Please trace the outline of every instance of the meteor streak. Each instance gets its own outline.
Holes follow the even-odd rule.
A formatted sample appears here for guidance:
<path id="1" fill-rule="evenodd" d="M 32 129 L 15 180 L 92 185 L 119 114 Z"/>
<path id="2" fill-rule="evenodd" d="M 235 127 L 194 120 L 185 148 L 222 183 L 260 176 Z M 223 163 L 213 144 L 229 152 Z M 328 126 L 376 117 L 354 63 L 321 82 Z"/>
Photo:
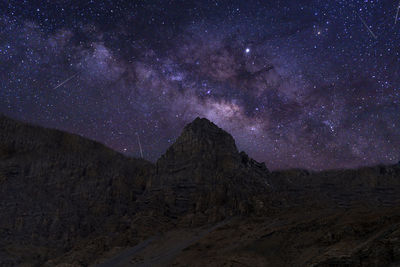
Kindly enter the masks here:
<path id="1" fill-rule="evenodd" d="M 59 84 L 55 87 L 52 89 L 54 90 L 60 87 L 65 84 L 79 74 L 77 73 L 75 73 L 75 74 Z"/>
<path id="2" fill-rule="evenodd" d="M 359 14 L 356 15 L 360 18 L 360 19 L 364 25 L 370 33 L 376 40 L 377 38 L 377 37 L 369 27 L 365 21 L 363 20 Z"/>
<path id="3" fill-rule="evenodd" d="M 136 133 L 137 137 L 140 150 L 141 156 L 142 159 L 143 157 L 143 155 L 142 148 L 140 140 L 139 135 L 140 134 Z"/>

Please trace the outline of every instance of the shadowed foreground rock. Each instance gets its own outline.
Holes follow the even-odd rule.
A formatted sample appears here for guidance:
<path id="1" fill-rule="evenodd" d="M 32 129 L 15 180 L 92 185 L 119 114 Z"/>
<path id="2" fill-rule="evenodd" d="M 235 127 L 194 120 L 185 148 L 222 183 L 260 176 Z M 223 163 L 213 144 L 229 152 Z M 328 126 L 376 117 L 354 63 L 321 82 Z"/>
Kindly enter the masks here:
<path id="1" fill-rule="evenodd" d="M 400 165 L 367 167 L 356 170 L 341 170 L 318 172 L 299 170 L 269 172 L 265 165 L 250 158 L 243 152 L 239 153 L 232 136 L 208 120 L 198 118 L 186 126 L 178 139 L 154 165 L 144 160 L 129 158 L 111 150 L 99 143 L 68 133 L 25 124 L 0 115 L 0 266 L 13 266 L 23 264 L 27 266 L 53 266 L 67 264 L 74 266 L 86 266 L 104 261 L 137 264 L 188 266 L 386 266 L 400 264 Z"/>

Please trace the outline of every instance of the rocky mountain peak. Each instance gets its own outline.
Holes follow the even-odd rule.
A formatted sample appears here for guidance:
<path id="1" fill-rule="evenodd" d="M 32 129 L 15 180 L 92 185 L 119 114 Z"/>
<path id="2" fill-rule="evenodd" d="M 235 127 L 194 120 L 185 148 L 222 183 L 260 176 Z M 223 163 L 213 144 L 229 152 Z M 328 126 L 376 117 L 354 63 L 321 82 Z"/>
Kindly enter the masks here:
<path id="1" fill-rule="evenodd" d="M 155 192 L 159 192 L 156 202 L 147 199 L 147 203 L 159 203 L 160 199 L 166 204 L 166 208 L 161 212 L 173 217 L 183 215 L 192 216 L 190 220 L 195 223 L 203 219 L 210 221 L 217 221 L 223 217 L 236 213 L 244 213 L 262 207 L 269 189 L 268 176 L 268 171 L 265 165 L 258 163 L 250 158 L 244 153 L 239 153 L 234 140 L 231 135 L 207 119 L 198 117 L 194 121 L 185 126 L 181 134 L 176 141 L 156 163 L 156 174 L 148 181 L 147 188 L 150 196 Z"/>
<path id="2" fill-rule="evenodd" d="M 227 132 L 216 125 L 212 122 L 205 118 L 201 118 L 197 117 L 194 121 L 188 124 L 184 129 L 180 137 L 178 138 L 177 143 L 183 143 L 188 142 L 189 144 L 193 144 L 206 143 L 212 146 L 212 150 L 225 150 L 229 151 L 233 153 L 237 153 L 235 141 L 231 135 Z"/>
<path id="3" fill-rule="evenodd" d="M 220 128 L 212 122 L 205 118 L 202 118 L 198 117 L 190 123 L 186 125 L 182 133 L 182 135 L 192 135 L 193 137 L 200 138 L 210 138 L 219 136 L 224 137 L 228 139 L 233 139 L 231 135 L 222 129 Z"/>
<path id="4" fill-rule="evenodd" d="M 185 126 L 181 134 L 176 141 L 157 162 L 157 166 L 162 169 L 174 170 L 173 166 L 191 165 L 192 167 L 199 166 L 215 169 L 230 169 L 241 159 L 234 140 L 231 135 L 207 119 L 198 117 L 192 122 Z"/>

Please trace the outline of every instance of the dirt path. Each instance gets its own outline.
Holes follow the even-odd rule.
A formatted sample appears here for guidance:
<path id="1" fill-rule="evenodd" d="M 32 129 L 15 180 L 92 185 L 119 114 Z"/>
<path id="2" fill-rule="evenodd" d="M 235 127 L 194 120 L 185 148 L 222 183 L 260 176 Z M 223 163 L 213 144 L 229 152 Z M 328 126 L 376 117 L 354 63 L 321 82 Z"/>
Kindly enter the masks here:
<path id="1" fill-rule="evenodd" d="M 178 230 L 174 230 L 158 236 L 154 236 L 142 242 L 135 247 L 129 248 L 112 258 L 101 264 L 97 265 L 97 267 L 116 267 L 139 266 L 143 267 L 146 266 L 164 266 L 171 262 L 182 250 L 192 245 L 204 237 L 211 232 L 231 221 L 231 219 L 227 219 L 212 226 L 205 229 L 203 228 Z"/>

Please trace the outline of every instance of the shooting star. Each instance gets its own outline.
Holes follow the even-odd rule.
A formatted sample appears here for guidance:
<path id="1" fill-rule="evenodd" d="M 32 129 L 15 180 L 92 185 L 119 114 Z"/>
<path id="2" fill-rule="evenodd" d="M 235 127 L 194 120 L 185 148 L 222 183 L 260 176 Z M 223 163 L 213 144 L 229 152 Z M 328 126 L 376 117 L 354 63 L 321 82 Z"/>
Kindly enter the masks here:
<path id="1" fill-rule="evenodd" d="M 399 3 L 397 7 L 397 11 L 395 19 L 395 25 L 397 22 L 400 8 L 400 0 Z"/>
<path id="2" fill-rule="evenodd" d="M 370 33 L 376 40 L 377 38 L 377 37 L 369 27 L 365 21 L 363 20 L 359 14 L 356 15 L 360 18 L 360 19 L 364 25 Z"/>
<path id="3" fill-rule="evenodd" d="M 137 137 L 140 150 L 141 156 L 142 159 L 143 157 L 143 155 L 142 148 L 140 140 L 139 135 L 140 134 L 136 133 Z"/>
<path id="4" fill-rule="evenodd" d="M 77 73 L 75 73 L 75 74 L 59 84 L 55 87 L 52 89 L 54 90 L 60 87 L 65 84 L 79 74 Z"/>

